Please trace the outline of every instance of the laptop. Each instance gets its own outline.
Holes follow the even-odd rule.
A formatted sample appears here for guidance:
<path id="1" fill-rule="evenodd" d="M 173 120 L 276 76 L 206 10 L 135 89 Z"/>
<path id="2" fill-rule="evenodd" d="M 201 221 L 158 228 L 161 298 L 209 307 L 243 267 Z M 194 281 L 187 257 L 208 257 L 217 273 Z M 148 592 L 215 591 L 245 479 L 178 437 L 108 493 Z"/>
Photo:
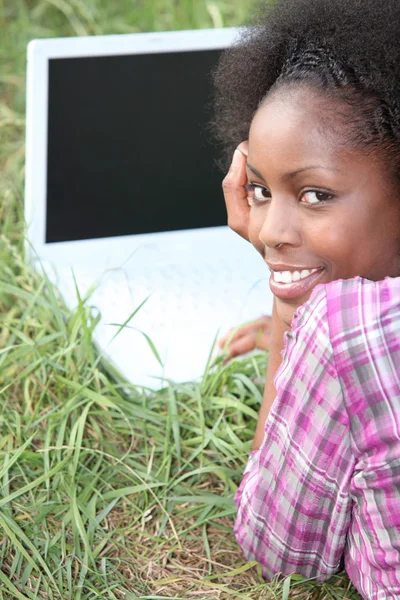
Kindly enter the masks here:
<path id="1" fill-rule="evenodd" d="M 78 304 L 75 283 L 88 304 L 100 315 L 94 338 L 99 351 L 132 384 L 158 390 L 169 381 L 182 382 L 201 378 L 208 363 L 215 339 L 231 328 L 271 311 L 272 301 L 266 266 L 251 245 L 228 229 L 221 184 L 223 176 L 216 165 L 219 150 L 213 142 L 209 126 L 212 115 L 213 89 L 211 74 L 223 49 L 233 42 L 238 30 L 222 29 L 34 40 L 28 45 L 25 214 L 27 226 L 27 252 L 32 264 L 45 271 L 58 287 L 67 305 L 72 308 Z"/>

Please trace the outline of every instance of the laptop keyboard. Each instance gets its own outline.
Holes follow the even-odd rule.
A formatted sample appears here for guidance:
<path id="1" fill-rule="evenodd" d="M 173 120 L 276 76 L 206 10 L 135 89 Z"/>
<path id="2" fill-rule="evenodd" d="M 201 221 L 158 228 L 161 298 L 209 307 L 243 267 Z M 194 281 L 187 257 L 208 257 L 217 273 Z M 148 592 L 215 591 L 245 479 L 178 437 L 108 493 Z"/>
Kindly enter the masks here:
<path id="1" fill-rule="evenodd" d="M 143 373 L 162 376 L 165 371 L 158 364 L 141 331 L 151 338 L 165 367 L 166 376 L 177 381 L 192 380 L 203 372 L 215 335 L 220 336 L 241 323 L 272 312 L 272 297 L 268 283 L 269 277 L 259 278 L 239 263 L 213 262 L 195 266 L 187 265 L 170 265 L 161 268 L 141 269 L 110 269 L 97 276 L 93 271 L 78 269 L 74 271 L 82 297 L 97 280 L 97 286 L 87 301 L 88 305 L 99 308 L 102 318 L 96 330 L 96 339 L 102 348 L 110 348 L 110 356 L 126 376 L 134 382 L 153 381 L 148 385 L 154 385 L 154 379 L 143 379 Z M 62 272 L 58 273 L 62 282 L 61 290 L 68 305 L 73 306 L 77 304 L 71 272 Z M 147 297 L 148 299 L 114 340 L 109 344 L 118 329 L 116 325 L 122 325 Z"/>
<path id="2" fill-rule="evenodd" d="M 245 320 L 254 316 L 254 312 L 267 312 L 271 309 L 267 301 L 264 311 L 260 302 L 260 289 L 264 297 L 268 281 L 267 272 L 265 280 L 256 280 L 246 273 L 243 265 L 213 262 L 195 266 L 187 265 L 170 265 L 145 271 L 125 268 L 111 269 L 97 276 L 92 271 L 78 270 L 74 271 L 81 294 L 85 293 L 92 285 L 96 286 L 88 303 L 92 305 L 100 305 L 104 319 L 115 318 L 117 309 L 120 317 L 119 321 L 124 322 L 135 309 L 147 298 L 149 298 L 134 318 L 142 321 L 145 317 L 150 326 L 155 317 L 161 321 L 163 315 L 184 320 L 192 318 L 192 311 L 226 310 L 229 302 L 228 313 L 237 314 L 237 318 Z M 239 300 L 238 288 L 241 292 Z"/>

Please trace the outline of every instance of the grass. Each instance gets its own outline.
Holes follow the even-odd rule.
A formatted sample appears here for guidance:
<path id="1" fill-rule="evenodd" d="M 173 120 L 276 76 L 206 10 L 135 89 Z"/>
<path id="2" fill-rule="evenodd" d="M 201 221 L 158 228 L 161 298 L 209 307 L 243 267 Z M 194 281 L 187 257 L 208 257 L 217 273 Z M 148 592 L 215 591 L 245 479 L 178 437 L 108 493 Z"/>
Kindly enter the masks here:
<path id="1" fill-rule="evenodd" d="M 265 584 L 256 565 L 245 562 L 232 534 L 234 513 L 233 494 L 240 480 L 253 435 L 261 394 L 267 356 L 257 355 L 210 368 L 200 382 L 171 386 L 155 394 L 136 388 L 112 375 L 92 345 L 94 325 L 89 300 L 70 313 L 44 275 L 33 272 L 23 260 L 24 103 L 25 99 L 24 65 L 26 43 L 33 37 L 58 36 L 236 25 L 244 22 L 252 7 L 243 0 L 206 2 L 199 0 L 0 0 L 0 169 L 0 493 L 0 600 L 53 599 L 215 599 L 286 599 L 318 600 L 359 598 L 344 573 L 323 584 L 296 577 Z"/>

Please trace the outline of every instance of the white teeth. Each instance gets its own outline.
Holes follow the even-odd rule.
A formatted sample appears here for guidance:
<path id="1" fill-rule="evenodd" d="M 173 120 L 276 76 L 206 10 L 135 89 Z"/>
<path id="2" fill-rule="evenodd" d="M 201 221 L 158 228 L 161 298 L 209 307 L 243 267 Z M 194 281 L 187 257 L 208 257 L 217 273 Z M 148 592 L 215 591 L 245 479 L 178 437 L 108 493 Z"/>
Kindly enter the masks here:
<path id="1" fill-rule="evenodd" d="M 282 283 L 291 283 L 292 281 L 292 275 L 290 271 L 285 271 L 281 273 L 281 279 Z"/>
<path id="2" fill-rule="evenodd" d="M 301 271 L 273 271 L 273 277 L 275 282 L 287 284 L 298 281 L 307 277 L 319 270 L 320 269 L 313 269 L 309 270 L 305 269 Z"/>

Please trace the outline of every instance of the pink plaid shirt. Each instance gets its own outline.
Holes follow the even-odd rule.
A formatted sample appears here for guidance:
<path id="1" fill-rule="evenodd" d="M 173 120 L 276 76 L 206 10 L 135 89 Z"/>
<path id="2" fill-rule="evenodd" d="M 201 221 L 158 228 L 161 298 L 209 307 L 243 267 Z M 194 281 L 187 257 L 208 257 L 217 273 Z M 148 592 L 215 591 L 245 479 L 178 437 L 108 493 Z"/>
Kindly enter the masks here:
<path id="1" fill-rule="evenodd" d="M 364 598 L 369 600 L 400 599 L 400 278 L 388 278 L 378 283 L 355 277 L 351 280 L 333 282 L 315 289 L 310 300 L 299 309 L 293 320 L 291 333 L 286 334 L 283 362 L 274 380 L 278 393 L 266 422 L 264 440 L 260 449 L 251 455 L 236 497 L 238 509 L 235 531 L 239 543 L 248 559 L 260 561 L 267 579 L 278 573 L 289 574 L 298 573 L 324 581 L 341 568 L 342 560 L 352 581 Z"/>

